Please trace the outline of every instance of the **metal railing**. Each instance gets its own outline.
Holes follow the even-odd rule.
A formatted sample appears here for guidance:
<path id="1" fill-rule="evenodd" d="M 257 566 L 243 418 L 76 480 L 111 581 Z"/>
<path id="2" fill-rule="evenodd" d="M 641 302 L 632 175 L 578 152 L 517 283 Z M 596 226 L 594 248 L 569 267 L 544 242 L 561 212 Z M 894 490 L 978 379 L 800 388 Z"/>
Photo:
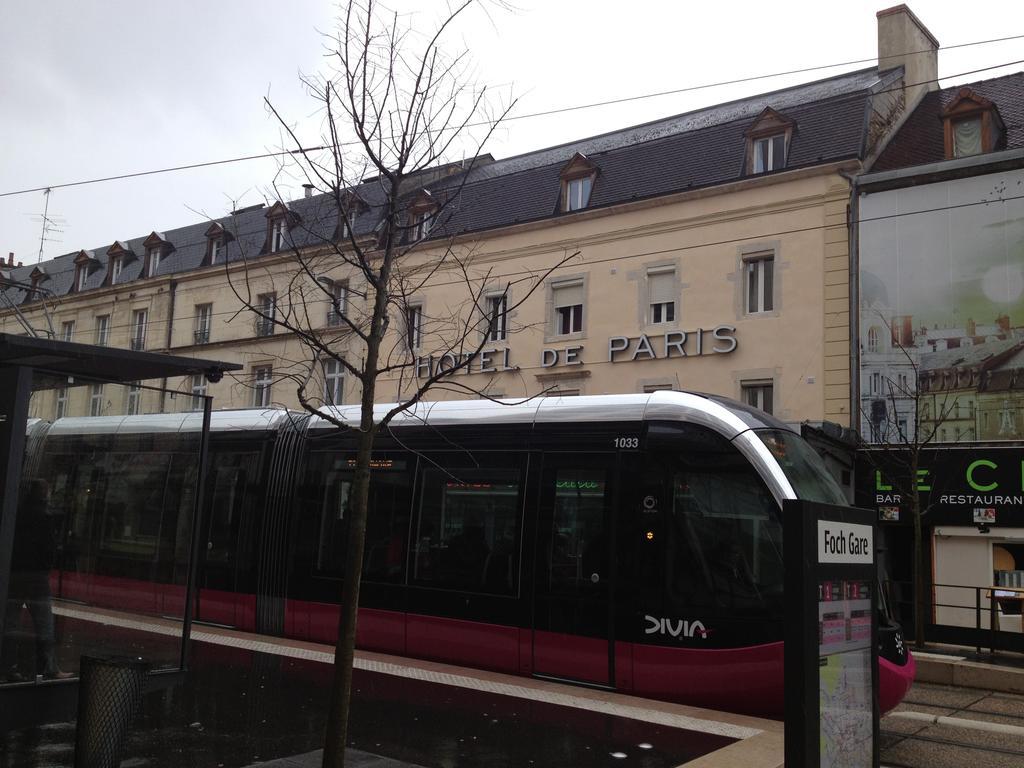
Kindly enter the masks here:
<path id="1" fill-rule="evenodd" d="M 254 322 L 255 335 L 262 337 L 269 336 L 274 334 L 274 322 L 268 319 L 262 318 L 257 318 Z"/>
<path id="2" fill-rule="evenodd" d="M 210 337 L 210 332 L 209 328 L 201 328 L 194 330 L 194 344 L 205 344 L 209 343 Z"/>
<path id="3" fill-rule="evenodd" d="M 998 651 L 1024 652 L 1024 628 L 1022 624 L 1022 609 L 1024 605 L 1024 588 L 999 585 L 977 586 L 928 582 L 926 586 L 925 604 L 921 607 L 925 616 L 924 641 L 972 647 L 981 655 L 983 648 L 993 655 Z M 905 581 L 887 581 L 882 584 L 895 618 L 901 623 L 906 637 L 915 639 L 913 583 Z"/>
<path id="4" fill-rule="evenodd" d="M 145 338 L 134 337 L 130 339 L 130 349 L 133 351 L 140 351 L 144 349 L 145 343 Z"/>

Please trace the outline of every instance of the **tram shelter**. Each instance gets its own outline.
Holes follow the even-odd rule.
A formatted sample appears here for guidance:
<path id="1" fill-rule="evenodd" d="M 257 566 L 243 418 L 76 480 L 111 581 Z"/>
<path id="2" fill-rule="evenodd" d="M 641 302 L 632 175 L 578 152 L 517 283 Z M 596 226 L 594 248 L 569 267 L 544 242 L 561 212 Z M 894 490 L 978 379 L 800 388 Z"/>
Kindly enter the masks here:
<path id="1" fill-rule="evenodd" d="M 233 363 L 0 333 L 0 658 L 0 730 L 66 719 L 74 710 L 77 693 L 77 658 L 83 653 L 154 658 L 157 671 L 173 673 L 185 670 L 198 555 L 199 518 L 204 483 L 212 397 L 192 395 L 187 409 L 163 407 L 168 398 L 183 394 L 166 389 L 167 378 L 199 376 L 212 383 L 243 367 Z M 30 418 L 31 400 L 64 396 L 75 387 L 103 398 L 101 405 L 127 401 L 143 389 L 159 393 L 160 415 L 168 435 L 159 454 L 153 450 L 154 439 L 119 444 L 120 457 L 110 455 L 121 419 L 66 418 L 89 437 L 67 439 L 68 451 L 58 457 L 29 444 L 51 428 L 47 420 Z M 162 636 L 140 633 L 126 620 L 100 615 L 89 606 L 90 591 L 108 589 L 111 579 L 93 575 L 103 561 L 128 589 L 130 609 L 164 616 Z M 160 532 L 139 530 L 135 507 L 172 511 L 160 517 Z M 133 559 L 151 564 L 142 571 L 117 573 L 117 556 L 141 553 Z M 122 501 L 141 488 L 150 494 L 130 505 Z M 77 599 L 53 601 L 52 595 L 77 591 Z M 89 577 L 76 572 L 77 564 L 88 562 Z M 105 415 L 117 408 L 93 408 Z M 124 387 L 125 399 L 111 393 Z"/>

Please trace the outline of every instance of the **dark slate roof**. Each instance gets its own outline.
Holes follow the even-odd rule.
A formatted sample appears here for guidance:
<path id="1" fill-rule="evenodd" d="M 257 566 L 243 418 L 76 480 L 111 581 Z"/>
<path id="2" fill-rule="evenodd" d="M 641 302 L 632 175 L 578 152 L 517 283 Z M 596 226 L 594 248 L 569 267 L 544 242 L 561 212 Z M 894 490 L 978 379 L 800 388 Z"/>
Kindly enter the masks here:
<path id="1" fill-rule="evenodd" d="M 599 169 L 588 208 L 597 208 L 744 179 L 745 131 L 768 105 L 795 124 L 785 170 L 862 157 L 870 95 L 895 83 L 903 71 L 870 68 L 667 118 L 498 161 L 482 160 L 465 172 L 457 169 L 426 186 L 444 208 L 430 234 L 437 237 L 568 215 L 559 212 L 559 171 L 579 151 Z M 288 233 L 294 246 L 309 246 L 335 236 L 338 214 L 329 195 L 316 195 L 287 203 L 295 222 Z M 216 220 L 231 236 L 225 251 L 228 262 L 257 256 L 267 251 L 267 207 L 253 206 Z M 184 273 L 203 265 L 210 220 L 161 232 L 171 249 L 161 260 L 157 275 Z M 366 205 L 354 221 L 353 231 L 362 236 L 375 231 L 386 196 L 379 179 L 365 181 L 352 190 Z M 40 264 L 50 277 L 43 286 L 59 297 L 71 291 L 76 251 Z M 139 279 L 145 264 L 143 243 L 151 229 L 143 235 L 119 241 L 136 256 L 123 266 L 118 284 Z M 97 263 L 86 282 L 86 290 L 105 285 L 110 243 L 92 249 Z M 28 283 L 34 264 L 10 270 L 12 280 Z M 25 294 L 12 286 L 6 291 L 12 301 L 21 301 Z M 410 183 L 405 200 L 410 203 L 421 189 Z"/>
<path id="2" fill-rule="evenodd" d="M 921 355 L 920 370 L 924 372 L 947 369 L 966 368 L 980 365 L 987 368 L 995 362 L 1000 361 L 1004 355 L 1020 347 L 1024 342 L 1018 339 L 1010 338 L 939 351 Z"/>
<path id="3" fill-rule="evenodd" d="M 1024 147 L 1024 71 L 1002 77 L 954 86 L 928 93 L 892 139 L 873 166 L 871 171 L 880 171 L 938 162 L 945 159 L 944 134 L 941 113 L 954 100 L 961 89 L 967 87 L 978 95 L 992 101 L 1006 126 L 1006 144 L 999 149 L 1016 149 Z"/>

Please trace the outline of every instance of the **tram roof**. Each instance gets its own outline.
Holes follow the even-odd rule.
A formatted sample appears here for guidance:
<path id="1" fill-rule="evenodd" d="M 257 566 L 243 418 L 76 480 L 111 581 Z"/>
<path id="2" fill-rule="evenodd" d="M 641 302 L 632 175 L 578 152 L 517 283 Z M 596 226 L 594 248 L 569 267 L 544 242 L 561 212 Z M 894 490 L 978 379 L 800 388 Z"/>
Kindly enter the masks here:
<path id="1" fill-rule="evenodd" d="M 620 422 L 662 420 L 704 424 L 731 438 L 751 428 L 770 428 L 792 430 L 782 422 L 763 412 L 727 398 L 697 393 L 670 391 L 660 391 L 652 393 L 562 397 L 541 397 L 524 400 L 474 400 L 422 402 L 397 415 L 391 423 L 393 427 L 596 422 Z M 328 413 L 353 428 L 360 422 L 360 406 L 352 405 L 320 409 L 321 414 Z M 320 415 L 311 420 L 309 429 L 329 429 L 335 425 Z M 374 413 L 375 420 L 382 418 L 396 404 L 377 404 Z"/>
<path id="2" fill-rule="evenodd" d="M 203 414 L 199 412 L 171 413 L 136 416 L 67 417 L 57 420 L 51 427 L 49 435 L 73 434 L 127 434 L 200 432 L 203 424 Z M 210 432 L 247 431 L 266 431 L 275 430 L 293 414 L 283 409 L 216 410 L 211 413 Z"/>

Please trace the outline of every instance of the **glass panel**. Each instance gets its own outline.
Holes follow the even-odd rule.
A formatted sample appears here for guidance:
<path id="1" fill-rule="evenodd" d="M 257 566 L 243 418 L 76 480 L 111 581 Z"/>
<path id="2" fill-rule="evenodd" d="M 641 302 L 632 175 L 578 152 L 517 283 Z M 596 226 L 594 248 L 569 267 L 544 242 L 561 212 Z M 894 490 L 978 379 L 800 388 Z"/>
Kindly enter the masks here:
<path id="1" fill-rule="evenodd" d="M 953 122 L 954 152 L 954 157 L 962 157 L 980 154 L 982 150 L 981 118 L 972 118 Z"/>
<path id="2" fill-rule="evenodd" d="M 200 432 L 180 433 L 146 429 L 147 417 L 133 417 L 115 433 L 110 425 L 143 398 L 159 399 L 166 393 L 134 385 L 56 381 L 38 381 L 31 407 L 50 418 L 56 405 L 67 416 L 28 441 L 21 501 L 15 525 L 14 558 L 4 631 L 2 669 L 9 679 L 62 676 L 76 671 L 82 654 L 142 656 L 157 670 L 177 669 L 181 656 L 181 627 L 168 633 L 166 618 L 183 615 L 195 503 Z M 100 396 L 104 416 L 87 418 L 96 401 L 94 392 Z M 131 623 L 110 622 L 111 612 Z"/>
<path id="3" fill-rule="evenodd" d="M 785 149 L 785 135 L 772 136 L 772 156 L 771 169 L 774 170 L 784 168 L 786 164 Z"/>
<path id="4" fill-rule="evenodd" d="M 503 470 L 431 470 L 424 473 L 420 514 L 416 537 L 417 543 L 413 577 L 417 583 L 454 589 L 512 595 L 518 584 L 518 561 L 515 556 L 521 505 L 519 472 Z"/>
<path id="5" fill-rule="evenodd" d="M 765 138 L 754 141 L 753 152 L 753 173 L 763 173 L 769 168 L 768 147 L 768 142 Z"/>
<path id="6" fill-rule="evenodd" d="M 581 470 L 561 469 L 555 476 L 555 495 L 550 547 L 547 553 L 546 575 L 549 594 L 570 595 L 591 594 L 602 578 L 608 579 L 607 558 L 607 543 L 604 526 L 606 499 L 605 473 L 600 470 Z"/>
<path id="7" fill-rule="evenodd" d="M 747 267 L 746 271 L 748 284 L 748 312 L 754 313 L 760 311 L 760 304 L 758 298 L 758 270 L 756 261 L 747 262 Z"/>
<path id="8" fill-rule="evenodd" d="M 846 505 L 848 503 L 843 492 L 825 466 L 819 455 L 801 438 L 796 434 L 780 430 L 759 430 L 755 433 L 769 449 L 790 482 L 799 498 L 827 503 Z"/>
<path id="9" fill-rule="evenodd" d="M 760 262 L 762 266 L 763 286 L 763 311 L 771 311 L 773 308 L 773 269 L 774 263 L 773 259 L 765 259 Z"/>

